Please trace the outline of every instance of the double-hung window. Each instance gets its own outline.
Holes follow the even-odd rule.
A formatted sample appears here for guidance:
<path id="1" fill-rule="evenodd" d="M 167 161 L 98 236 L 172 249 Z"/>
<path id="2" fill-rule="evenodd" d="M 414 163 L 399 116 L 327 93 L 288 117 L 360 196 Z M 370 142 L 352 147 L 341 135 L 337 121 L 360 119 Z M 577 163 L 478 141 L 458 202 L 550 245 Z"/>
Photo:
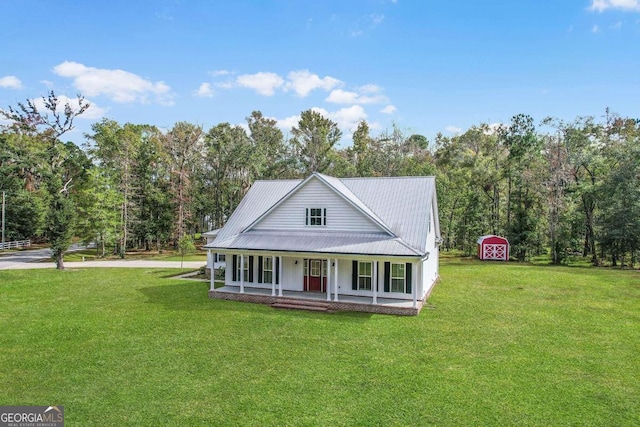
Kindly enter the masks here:
<path id="1" fill-rule="evenodd" d="M 272 283 L 273 273 L 273 261 L 271 257 L 264 257 L 263 260 L 263 283 Z"/>
<path id="2" fill-rule="evenodd" d="M 306 219 L 305 224 L 311 226 L 326 226 L 326 208 L 306 208 Z"/>
<path id="3" fill-rule="evenodd" d="M 358 290 L 372 290 L 372 262 L 358 262 Z"/>
<path id="4" fill-rule="evenodd" d="M 406 288 L 406 268 L 404 263 L 391 263 L 391 292 L 405 293 Z"/>
<path id="5" fill-rule="evenodd" d="M 242 279 L 244 282 L 250 281 L 249 271 L 249 267 L 250 263 L 252 257 L 247 256 L 243 257 L 237 256 L 237 268 L 236 272 L 238 282 Z M 241 261 L 243 261 L 244 265 L 241 264 Z"/>

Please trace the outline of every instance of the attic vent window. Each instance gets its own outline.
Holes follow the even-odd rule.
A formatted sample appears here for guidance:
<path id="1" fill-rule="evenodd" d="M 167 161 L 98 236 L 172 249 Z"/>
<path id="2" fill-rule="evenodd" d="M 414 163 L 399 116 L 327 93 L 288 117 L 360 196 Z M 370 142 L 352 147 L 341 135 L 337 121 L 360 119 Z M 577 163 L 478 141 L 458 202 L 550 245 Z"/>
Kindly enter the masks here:
<path id="1" fill-rule="evenodd" d="M 326 226 L 326 214 L 327 208 L 306 208 L 306 220 L 305 224 L 309 226 Z"/>

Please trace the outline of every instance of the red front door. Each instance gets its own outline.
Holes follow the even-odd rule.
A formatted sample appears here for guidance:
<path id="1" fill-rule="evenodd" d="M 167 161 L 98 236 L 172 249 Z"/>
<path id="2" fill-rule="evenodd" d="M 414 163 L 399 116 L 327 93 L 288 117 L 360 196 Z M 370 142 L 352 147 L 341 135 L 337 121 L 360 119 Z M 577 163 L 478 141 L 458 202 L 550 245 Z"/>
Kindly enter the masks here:
<path id="1" fill-rule="evenodd" d="M 307 260 L 308 264 L 307 270 L 307 274 L 305 277 L 305 291 L 317 291 L 322 292 L 326 290 L 326 261 L 322 260 L 315 260 Z"/>

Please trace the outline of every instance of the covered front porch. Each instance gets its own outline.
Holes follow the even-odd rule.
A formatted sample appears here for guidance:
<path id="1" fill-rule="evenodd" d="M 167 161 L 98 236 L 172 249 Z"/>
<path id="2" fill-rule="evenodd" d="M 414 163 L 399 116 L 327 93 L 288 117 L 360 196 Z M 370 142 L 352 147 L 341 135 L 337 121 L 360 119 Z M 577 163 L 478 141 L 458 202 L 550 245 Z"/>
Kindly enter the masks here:
<path id="1" fill-rule="evenodd" d="M 276 307 L 290 305 L 303 309 L 305 307 L 325 307 L 327 312 L 344 311 L 354 311 L 383 314 L 406 315 L 418 315 L 423 306 L 423 300 L 418 301 L 387 298 L 377 298 L 376 303 L 372 304 L 371 296 L 340 295 L 339 300 L 328 300 L 325 293 L 298 291 L 282 290 L 274 295 L 270 289 L 261 288 L 245 287 L 241 290 L 239 286 L 226 285 L 209 291 L 209 298 L 265 304 Z"/>

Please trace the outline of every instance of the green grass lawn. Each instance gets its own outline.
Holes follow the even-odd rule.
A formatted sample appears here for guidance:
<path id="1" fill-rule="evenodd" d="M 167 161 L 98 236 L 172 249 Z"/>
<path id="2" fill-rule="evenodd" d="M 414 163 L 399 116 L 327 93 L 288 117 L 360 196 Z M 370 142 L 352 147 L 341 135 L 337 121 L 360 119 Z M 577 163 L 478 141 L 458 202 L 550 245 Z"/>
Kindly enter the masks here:
<path id="1" fill-rule="evenodd" d="M 640 426 L 640 273 L 631 271 L 505 264 L 446 259 L 441 266 L 442 278 L 419 317 L 401 317 L 355 313 L 327 314 L 276 310 L 267 306 L 207 299 L 208 284 L 169 277 L 174 270 L 94 269 L 58 272 L 53 270 L 0 271 L 0 405 L 63 405 L 68 426 L 181 425 L 401 425 L 546 426 L 565 425 Z"/>

